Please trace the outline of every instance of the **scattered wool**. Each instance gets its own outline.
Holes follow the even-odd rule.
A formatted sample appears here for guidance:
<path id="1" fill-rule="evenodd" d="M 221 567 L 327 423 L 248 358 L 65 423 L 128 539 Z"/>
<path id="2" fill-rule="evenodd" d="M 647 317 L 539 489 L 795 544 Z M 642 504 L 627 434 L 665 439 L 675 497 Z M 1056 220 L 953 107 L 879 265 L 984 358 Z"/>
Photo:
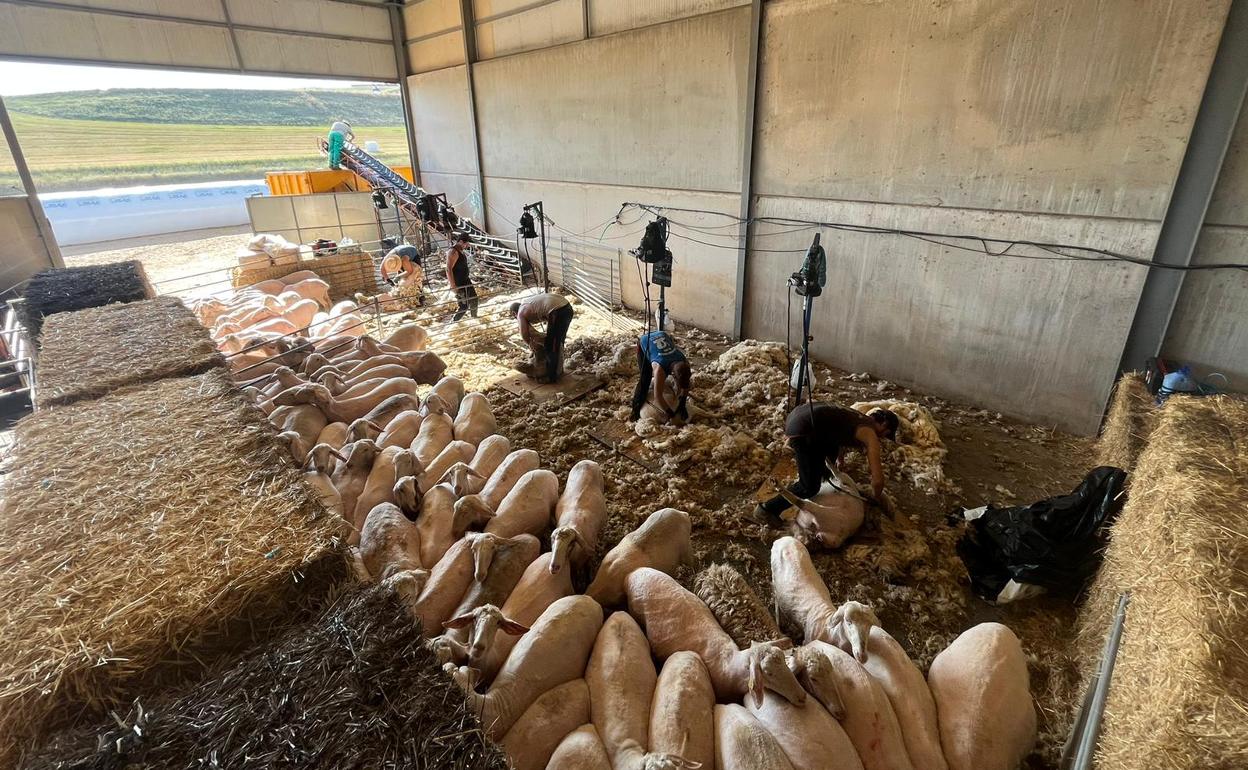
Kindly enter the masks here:
<path id="1" fill-rule="evenodd" d="M 912 484 L 929 495 L 953 491 L 945 476 L 943 465 L 947 450 L 940 437 L 938 423 L 929 409 L 916 403 L 890 399 L 852 403 L 851 408 L 867 414 L 875 409 L 887 409 L 899 418 L 897 441 L 885 445 L 885 462 L 908 476 Z"/>

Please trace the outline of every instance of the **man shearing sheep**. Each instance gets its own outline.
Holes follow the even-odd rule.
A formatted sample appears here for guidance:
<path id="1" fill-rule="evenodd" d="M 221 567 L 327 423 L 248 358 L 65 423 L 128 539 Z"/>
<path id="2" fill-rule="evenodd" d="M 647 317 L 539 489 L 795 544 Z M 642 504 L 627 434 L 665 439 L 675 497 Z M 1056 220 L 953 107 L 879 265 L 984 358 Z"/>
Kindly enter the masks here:
<path id="1" fill-rule="evenodd" d="M 868 415 L 848 408 L 810 402 L 799 405 L 790 412 L 786 421 L 786 436 L 796 458 L 798 478 L 788 489 L 801 499 L 810 499 L 817 494 L 824 480 L 831 476 L 829 464 L 841 465 L 845 451 L 851 448 L 864 451 L 870 468 L 872 496 L 878 500 L 883 492 L 884 478 L 881 461 L 881 438 L 894 440 L 899 421 L 896 415 L 886 409 L 875 409 Z M 752 519 L 775 529 L 784 526 L 780 514 L 792 505 L 781 495 L 777 495 L 753 509 Z"/>
<path id="2" fill-rule="evenodd" d="M 637 349 L 639 376 L 632 403 L 630 419 L 638 420 L 653 382 L 654 403 L 670 418 L 678 417 L 682 420 L 688 420 L 687 398 L 691 387 L 691 367 L 686 357 L 666 331 L 658 330 L 639 336 Z M 673 379 L 677 401 L 674 406 L 669 403 L 667 381 L 669 376 Z"/>
<path id="3" fill-rule="evenodd" d="M 520 335 L 533 351 L 535 359 L 540 358 L 539 351 L 544 353 L 546 371 L 544 378 L 535 370 L 532 376 L 540 382 L 555 383 L 562 373 L 563 347 L 574 313 L 569 301 L 561 295 L 553 293 L 541 293 L 511 304 L 511 314 L 518 322 Z M 546 330 L 544 339 L 532 327 L 545 322 Z"/>

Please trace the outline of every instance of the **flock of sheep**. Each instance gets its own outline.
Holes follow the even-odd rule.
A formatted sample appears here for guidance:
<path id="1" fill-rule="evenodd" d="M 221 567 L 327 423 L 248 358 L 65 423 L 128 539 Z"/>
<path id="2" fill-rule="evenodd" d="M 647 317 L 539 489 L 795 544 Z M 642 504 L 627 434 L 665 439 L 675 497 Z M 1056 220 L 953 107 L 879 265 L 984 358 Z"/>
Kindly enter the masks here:
<path id="1" fill-rule="evenodd" d="M 957 638 L 923 674 L 867 607 L 852 601 L 837 607 L 800 541 L 786 536 L 773 543 L 771 562 L 776 619 L 736 573 L 720 567 L 736 580 L 700 581 L 696 595 L 671 576 L 690 556 L 690 518 L 670 507 L 655 512 L 609 551 L 589 574 L 607 512 L 602 470 L 587 459 L 573 466 L 563 486 L 532 449 L 516 449 L 500 434 L 487 397 L 465 391 L 435 354 L 425 351 L 425 330 L 409 324 L 380 342 L 333 324 L 290 345 L 262 337 L 286 328 L 262 312 L 303 312 L 330 307 L 315 280 L 296 273 L 247 314 L 221 300 L 194 308 L 224 344 L 264 349 L 259 380 L 236 375 L 284 437 L 327 506 L 348 521 L 356 572 L 397 591 L 438 658 L 517 770 L 654 770 L 696 768 L 923 770 L 1011 770 L 1032 750 L 1037 734 L 1026 664 L 1019 640 L 1002 624 L 980 623 Z M 776 620 L 805 637 L 797 647 L 781 635 Z"/>

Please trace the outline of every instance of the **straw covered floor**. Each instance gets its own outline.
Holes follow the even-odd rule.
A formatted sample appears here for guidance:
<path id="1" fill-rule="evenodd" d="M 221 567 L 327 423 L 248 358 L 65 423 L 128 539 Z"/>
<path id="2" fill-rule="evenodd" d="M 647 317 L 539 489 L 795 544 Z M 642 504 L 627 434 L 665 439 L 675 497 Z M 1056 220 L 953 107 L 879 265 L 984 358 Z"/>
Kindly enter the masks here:
<path id="1" fill-rule="evenodd" d="M 1148 391 L 1141 373 L 1130 372 L 1121 376 L 1114 389 L 1107 415 L 1096 445 L 1096 464 L 1120 468 L 1129 472 L 1134 468 L 1153 428 L 1156 410 L 1155 399 Z"/>
<path id="2" fill-rule="evenodd" d="M 220 767 L 225 768 L 471 768 L 485 770 L 508 767 L 499 749 L 484 740 L 477 722 L 458 691 L 450 686 L 394 593 L 384 588 L 355 587 L 346 591 L 324 615 L 175 696 L 144 697 L 112 719 L 58 736 L 27 767 L 108 769 L 139 766 L 150 768 Z"/>
<path id="3" fill-rule="evenodd" d="M 54 314 L 118 303 L 134 302 L 155 296 L 141 262 L 133 260 L 106 264 L 45 270 L 33 276 L 28 283 L 23 295 L 26 302 L 19 306 L 20 318 L 32 340 L 39 337 L 43 320 Z"/>
<path id="4" fill-rule="evenodd" d="M 177 376 L 197 374 L 225 364 L 207 331 L 180 301 L 169 296 L 155 299 L 57 314 L 45 320 L 42 336 L 37 400 L 40 407 L 61 405 L 88 398 L 96 398 L 125 386 Z"/>
<path id="5" fill-rule="evenodd" d="M 1119 592 L 1131 591 L 1122 644 L 1113 674 L 1102 733 L 1099 766 L 1127 770 L 1151 768 L 1244 768 L 1248 762 L 1248 551 L 1248 403 L 1226 397 L 1197 398 L 1174 395 L 1159 412 L 1150 440 L 1139 458 L 1127 504 L 1115 526 L 1105 560 L 1082 614 L 1079 640 L 1086 669 L 1096 666 Z"/>
<path id="6" fill-rule="evenodd" d="M 17 448 L 0 514 L 0 603 L 6 651 L 0 664 L 0 766 L 9 765 L 45 731 L 122 704 L 149 688 L 200 675 L 215 660 L 272 636 L 279 627 L 307 619 L 324 604 L 330 586 L 347 576 L 346 563 L 337 549 L 342 524 L 318 503 L 262 413 L 247 402 L 221 369 L 126 389 L 92 401 L 39 412 L 19 424 Z"/>

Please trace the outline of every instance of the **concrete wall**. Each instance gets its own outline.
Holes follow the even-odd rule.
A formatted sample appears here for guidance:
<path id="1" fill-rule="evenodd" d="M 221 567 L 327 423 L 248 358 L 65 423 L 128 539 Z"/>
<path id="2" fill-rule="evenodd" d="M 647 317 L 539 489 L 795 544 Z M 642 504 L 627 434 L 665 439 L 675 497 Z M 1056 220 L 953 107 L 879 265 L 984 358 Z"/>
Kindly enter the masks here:
<path id="1" fill-rule="evenodd" d="M 378 226 L 378 212 L 372 205 L 371 194 L 364 192 L 274 196 L 263 195 L 246 198 L 246 207 L 253 232 L 277 234 L 294 243 L 309 243 L 322 238 L 337 242 L 346 236 L 372 247 L 387 231 L 393 234 L 399 229 L 394 221 L 392 208 L 382 213 L 391 215 L 386 219 L 390 226 Z"/>
<path id="2" fill-rule="evenodd" d="M 56 266 L 39 231 L 28 198 L 24 195 L 0 195 L 0 233 L 5 234 L 0 240 L 0 297 L 7 299 L 10 295 L 3 293 L 21 283 L 39 271 Z"/>
<path id="3" fill-rule="evenodd" d="M 1220 371 L 1227 376 L 1233 389 L 1248 392 L 1248 271 L 1187 272 L 1163 348 L 1163 356 L 1192 364 L 1200 375 Z M 1193 264 L 1226 263 L 1248 263 L 1248 110 L 1241 114 L 1193 258 Z"/>
<path id="4" fill-rule="evenodd" d="M 754 132 L 753 211 L 755 215 L 1075 244 L 1150 257 L 1220 35 L 1230 0 L 770 0 L 763 5 L 756 120 L 746 126 L 751 15 L 747 0 L 590 0 L 584 5 L 563 0 L 475 0 L 478 60 L 471 68 L 491 230 L 511 234 L 522 204 L 541 199 L 560 230 L 634 249 L 644 221 L 633 211 L 600 234 L 625 200 L 736 215 L 741 206 L 743 141 Z M 1144 269 L 1121 264 L 1060 261 L 1042 250 L 1014 249 L 1028 260 L 989 257 L 918 239 L 823 230 L 830 261 L 829 291 L 816 308 L 815 354 L 826 361 L 1062 428 L 1091 433 L 1099 423 L 1143 281 Z M 786 276 L 796 267 L 813 232 L 759 225 L 750 244 L 744 296 L 735 295 L 738 235 L 728 218 L 671 211 L 677 284 L 670 293 L 674 316 L 718 331 L 731 331 L 735 306 L 743 303 L 745 336 L 785 339 Z M 449 187 L 475 173 L 465 102 L 450 92 L 467 81 L 462 66 L 411 78 L 412 97 L 435 115 L 417 115 L 422 170 Z M 1227 175 L 1210 223 L 1248 228 L 1247 173 Z M 1224 319 L 1230 313 L 1188 305 L 1180 312 Z M 1191 292 L 1204 307 L 1217 297 L 1193 280 Z M 1208 237 L 1202 251 L 1237 247 Z M 625 285 L 630 304 L 639 300 L 635 280 Z"/>
<path id="5" fill-rule="evenodd" d="M 393 81 L 397 79 L 389 12 L 383 8 L 321 0 L 109 0 L 62 0 L 47 6 L 0 0 L 0 56 L 78 62 L 169 66 L 216 70 L 362 78 Z"/>

